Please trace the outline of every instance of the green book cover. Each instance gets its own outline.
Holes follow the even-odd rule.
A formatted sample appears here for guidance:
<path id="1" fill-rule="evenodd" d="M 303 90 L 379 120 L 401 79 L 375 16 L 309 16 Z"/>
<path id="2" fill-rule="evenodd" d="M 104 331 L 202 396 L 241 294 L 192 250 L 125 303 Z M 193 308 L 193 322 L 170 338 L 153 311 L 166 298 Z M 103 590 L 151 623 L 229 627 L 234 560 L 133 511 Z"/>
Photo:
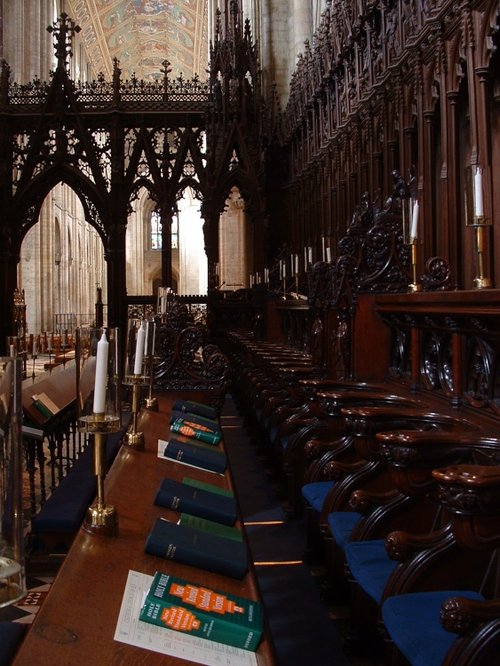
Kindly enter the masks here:
<path id="1" fill-rule="evenodd" d="M 33 404 L 37 410 L 44 418 L 49 419 L 54 416 L 54 415 L 47 406 L 42 403 L 39 399 L 36 399 L 33 395 Z"/>
<path id="2" fill-rule="evenodd" d="M 220 432 L 212 432 L 202 426 L 191 423 L 181 418 L 176 418 L 171 424 L 170 428 L 172 432 L 177 433 L 196 440 L 199 440 L 207 444 L 216 445 L 220 443 L 222 436 Z"/>
<path id="3" fill-rule="evenodd" d="M 241 531 L 237 528 L 200 517 L 191 515 L 187 513 L 181 513 L 179 524 L 187 526 L 196 529 L 205 531 L 223 537 L 240 541 L 244 540 L 243 539 Z"/>
<path id="4" fill-rule="evenodd" d="M 182 579 L 157 571 L 140 612 L 140 620 L 207 639 L 216 642 L 252 651 L 256 651 L 262 635 L 262 607 L 259 602 L 199 586 Z"/>
<path id="5" fill-rule="evenodd" d="M 201 489 L 216 493 L 230 497 L 234 496 L 234 494 L 231 490 L 217 486 L 211 483 L 202 481 L 186 476 L 182 478 L 182 483 Z"/>

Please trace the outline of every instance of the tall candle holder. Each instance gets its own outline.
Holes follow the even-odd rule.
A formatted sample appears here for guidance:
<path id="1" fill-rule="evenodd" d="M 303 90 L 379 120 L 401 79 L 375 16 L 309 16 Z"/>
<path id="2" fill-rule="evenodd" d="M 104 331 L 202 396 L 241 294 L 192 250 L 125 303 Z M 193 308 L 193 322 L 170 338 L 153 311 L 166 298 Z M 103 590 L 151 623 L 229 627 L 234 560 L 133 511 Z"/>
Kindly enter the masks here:
<path id="1" fill-rule="evenodd" d="M 411 260 L 411 280 L 412 280 L 408 286 L 408 291 L 412 293 L 422 292 L 422 285 L 418 281 L 417 273 L 418 263 L 418 242 L 417 238 L 413 238 L 410 240 Z"/>
<path id="2" fill-rule="evenodd" d="M 124 436 L 123 444 L 132 448 L 139 449 L 144 448 L 144 434 L 138 430 L 138 417 L 140 410 L 140 393 L 142 388 L 148 386 L 149 380 L 145 367 L 146 321 L 139 319 L 130 319 L 128 323 L 127 344 L 127 350 L 123 383 L 131 389 L 132 396 L 131 401 L 131 407 L 132 421 L 130 426 Z"/>
<path id="3" fill-rule="evenodd" d="M 0 357 L 0 530 L 0 608 L 14 603 L 26 595 L 24 551 L 23 498 L 23 477 L 22 418 L 22 384 L 23 364 L 21 358 L 9 357 Z"/>
<path id="4" fill-rule="evenodd" d="M 483 181 L 483 171 L 479 164 L 467 169 L 467 175 L 465 193 L 465 214 L 467 226 L 473 227 L 475 231 L 475 250 L 477 258 L 477 274 L 473 281 L 473 285 L 475 289 L 483 289 L 492 287 L 492 282 L 490 278 L 485 275 L 485 256 L 487 249 L 487 227 L 491 226 L 491 221 L 486 218 L 484 214 Z M 469 207 L 470 205 L 472 209 L 472 216 Z"/>
<path id="5" fill-rule="evenodd" d="M 156 357 L 155 355 L 156 333 L 156 322 L 153 320 L 148 320 L 146 324 L 145 351 L 145 365 L 147 370 L 147 374 L 149 379 L 148 384 L 148 394 L 144 401 L 145 408 L 149 411 L 158 411 L 158 399 L 153 395 L 154 379 L 154 369 Z"/>
<path id="6" fill-rule="evenodd" d="M 473 285 L 475 289 L 486 289 L 492 287 L 492 280 L 485 275 L 484 260 L 487 247 L 487 229 L 490 225 L 489 221 L 483 216 L 475 216 L 472 225 L 475 231 L 475 245 L 477 260 L 477 274 L 473 281 Z"/>
<path id="7" fill-rule="evenodd" d="M 88 508 L 82 527 L 89 533 L 115 537 L 118 533 L 118 521 L 115 507 L 105 502 L 104 483 L 107 471 L 106 454 L 106 440 L 108 435 L 120 430 L 120 405 L 119 394 L 120 386 L 117 382 L 119 359 L 119 329 L 78 329 L 76 335 L 77 387 L 80 432 L 89 437 L 89 443 L 93 448 L 93 470 L 96 477 L 97 487 L 96 501 Z M 94 378 L 94 391 L 90 389 L 92 374 Z"/>

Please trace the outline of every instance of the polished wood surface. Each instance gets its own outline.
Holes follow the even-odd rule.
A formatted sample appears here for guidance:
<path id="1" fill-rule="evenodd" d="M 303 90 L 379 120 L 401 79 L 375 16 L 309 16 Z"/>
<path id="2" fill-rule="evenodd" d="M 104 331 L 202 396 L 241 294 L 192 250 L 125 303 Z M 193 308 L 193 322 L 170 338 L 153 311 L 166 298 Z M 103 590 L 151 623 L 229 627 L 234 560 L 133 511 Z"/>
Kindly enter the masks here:
<path id="1" fill-rule="evenodd" d="M 158 438 L 168 439 L 171 400 L 159 395 L 159 412 L 141 412 L 138 426 L 145 436 L 145 450 L 134 450 L 123 446 L 105 480 L 105 501 L 118 509 L 119 534 L 116 538 L 92 535 L 81 529 L 15 659 L 16 666 L 34 665 L 122 664 L 129 665 L 146 664 L 179 665 L 191 662 L 120 643 L 113 639 L 128 573 L 132 570 L 151 575 L 160 570 L 237 595 L 258 599 L 258 591 L 252 570 L 241 581 L 145 554 L 144 548 L 147 535 L 157 517 L 162 516 L 174 520 L 179 517 L 176 513 L 154 506 L 154 498 L 161 480 L 166 477 L 180 480 L 188 476 L 231 489 L 231 479 L 227 476 L 218 475 L 157 458 Z M 271 666 L 274 662 L 270 642 L 265 637 L 258 650 L 259 663 Z"/>

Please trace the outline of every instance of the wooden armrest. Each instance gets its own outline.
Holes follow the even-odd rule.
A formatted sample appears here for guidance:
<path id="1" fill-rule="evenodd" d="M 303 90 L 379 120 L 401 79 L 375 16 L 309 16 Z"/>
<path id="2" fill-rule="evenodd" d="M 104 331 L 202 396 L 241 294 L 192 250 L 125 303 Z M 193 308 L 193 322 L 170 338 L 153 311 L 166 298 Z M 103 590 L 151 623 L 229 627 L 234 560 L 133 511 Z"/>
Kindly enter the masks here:
<path id="1" fill-rule="evenodd" d="M 332 480 L 339 480 L 343 478 L 348 474 L 352 474 L 363 469 L 369 463 L 365 460 L 361 460 L 354 462 L 343 462 L 336 460 L 331 460 L 325 467 L 325 478 Z"/>
<path id="2" fill-rule="evenodd" d="M 465 488 L 485 488 L 500 487 L 500 466 L 473 465 L 464 464 L 462 465 L 455 465 L 433 471 L 434 478 L 440 483 L 448 485 L 459 485 Z"/>
<path id="3" fill-rule="evenodd" d="M 387 552 L 390 558 L 402 562 L 408 560 L 417 553 L 436 546 L 441 542 L 448 538 L 450 534 L 450 530 L 448 526 L 442 529 L 423 534 L 418 534 L 410 533 L 400 530 L 393 531 L 386 537 L 385 544 Z"/>
<path id="4" fill-rule="evenodd" d="M 318 458 L 326 452 L 340 448 L 345 448 L 343 440 L 339 441 L 340 440 L 327 441 L 316 439 L 309 439 L 304 445 L 304 452 L 305 458 L 309 461 L 311 461 Z"/>
<path id="5" fill-rule="evenodd" d="M 278 435 L 279 437 L 293 433 L 294 433 L 301 429 L 309 426 L 314 424 L 318 422 L 318 418 L 312 416 L 308 418 L 298 418 L 290 417 L 281 423 L 278 430 Z"/>
<path id="6" fill-rule="evenodd" d="M 441 608 L 440 617 L 442 626 L 448 631 L 460 634 L 464 634 L 472 630 L 479 624 L 493 620 L 500 619 L 500 599 L 486 600 L 473 600 L 458 596 L 452 597 L 445 601 Z"/>
<path id="7" fill-rule="evenodd" d="M 357 489 L 352 494 L 349 501 L 349 505 L 353 510 L 363 514 L 367 513 L 374 508 L 384 506 L 388 504 L 396 498 L 400 496 L 400 492 L 396 490 L 391 490 L 384 492 L 373 492 L 362 489 Z"/>
<path id="8" fill-rule="evenodd" d="M 500 438 L 482 436 L 475 425 L 457 420 L 456 424 L 449 423 L 450 430 L 438 430 L 434 429 L 379 432 L 375 435 L 383 455 L 389 462 L 395 462 L 399 464 L 412 464 L 416 462 L 434 464 L 443 464 L 448 460 L 469 462 L 473 461 L 479 448 L 486 456 L 489 452 L 497 455 L 500 448 Z M 458 432 L 455 431 L 454 424 L 458 428 L 463 426 L 467 430 Z M 438 422 L 437 427 L 442 426 Z"/>

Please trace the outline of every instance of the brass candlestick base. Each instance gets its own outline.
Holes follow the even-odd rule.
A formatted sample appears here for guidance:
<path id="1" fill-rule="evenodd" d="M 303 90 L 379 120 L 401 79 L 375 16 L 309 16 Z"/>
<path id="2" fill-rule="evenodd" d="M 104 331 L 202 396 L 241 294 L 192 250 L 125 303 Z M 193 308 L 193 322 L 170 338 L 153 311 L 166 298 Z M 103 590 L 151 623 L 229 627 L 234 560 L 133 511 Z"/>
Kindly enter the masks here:
<path id="1" fill-rule="evenodd" d="M 478 275 L 473 279 L 473 287 L 476 289 L 486 289 L 492 287 L 492 280 L 488 277 L 484 275 L 485 271 L 484 268 L 487 239 L 486 235 L 489 222 L 484 216 L 476 216 L 472 225 L 475 229 L 476 252 L 477 256 L 477 271 Z"/>
<path id="2" fill-rule="evenodd" d="M 412 282 L 408 286 L 408 292 L 413 293 L 422 292 L 422 286 L 417 280 L 417 239 L 413 238 L 411 241 L 411 253 L 412 275 Z"/>
<path id="3" fill-rule="evenodd" d="M 124 383 L 130 385 L 132 388 L 132 404 L 131 408 L 132 412 L 132 423 L 131 425 L 125 434 L 122 443 L 126 446 L 136 449 L 144 449 L 144 437 L 143 433 L 138 431 L 137 426 L 138 414 L 140 409 L 139 402 L 140 387 L 146 385 L 148 379 L 142 375 L 131 375 L 127 376 Z"/>
<path id="4" fill-rule="evenodd" d="M 90 533 L 106 536 L 118 536 L 118 521 L 116 511 L 114 507 L 105 503 L 104 498 L 104 481 L 106 473 L 105 442 L 107 434 L 119 430 L 120 418 L 101 414 L 94 414 L 79 419 L 83 431 L 93 435 L 93 462 L 94 470 L 97 480 L 97 498 L 95 503 L 88 508 L 83 523 L 83 528 Z"/>
<path id="5" fill-rule="evenodd" d="M 86 514 L 83 524 L 83 529 L 90 533 L 113 537 L 118 536 L 118 524 L 117 513 L 114 506 L 108 505 L 99 506 L 99 504 L 95 504 L 88 508 Z"/>

